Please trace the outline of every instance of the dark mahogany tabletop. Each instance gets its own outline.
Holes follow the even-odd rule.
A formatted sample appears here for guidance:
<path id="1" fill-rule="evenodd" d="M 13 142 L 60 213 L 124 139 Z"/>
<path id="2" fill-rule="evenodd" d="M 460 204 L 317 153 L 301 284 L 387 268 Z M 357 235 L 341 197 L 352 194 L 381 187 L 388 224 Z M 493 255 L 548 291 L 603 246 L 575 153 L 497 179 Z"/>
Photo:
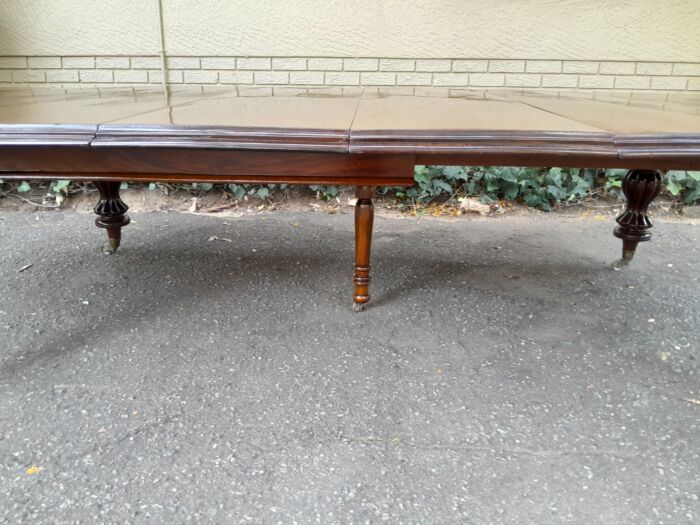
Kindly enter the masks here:
<path id="1" fill-rule="evenodd" d="M 61 90 L 55 88 L 0 90 L 0 144 L 89 144 L 94 147 L 116 146 L 300 150 L 363 153 L 400 153 L 420 155 L 468 155 L 476 152 L 539 155 L 544 163 L 545 157 L 571 154 L 579 160 L 601 163 L 622 157 L 697 158 L 700 153 L 700 95 L 674 92 L 627 92 L 425 89 L 357 89 L 353 88 L 283 89 L 234 87 L 221 89 L 179 88 L 166 97 L 156 89 L 120 88 Z"/>
<path id="2" fill-rule="evenodd" d="M 146 88 L 87 88 L 68 90 L 47 88 L 43 89 L 0 89 L 0 125 L 53 125 L 57 124 L 175 126 L 290 128 L 325 129 L 362 131 L 371 130 L 488 130 L 620 133 L 700 133 L 700 94 L 669 92 L 623 92 L 476 90 L 427 88 L 419 90 L 384 89 L 326 88 L 300 90 L 286 89 L 275 92 L 267 88 L 215 89 L 204 91 L 198 88 L 180 89 L 165 97 L 161 92 Z"/>

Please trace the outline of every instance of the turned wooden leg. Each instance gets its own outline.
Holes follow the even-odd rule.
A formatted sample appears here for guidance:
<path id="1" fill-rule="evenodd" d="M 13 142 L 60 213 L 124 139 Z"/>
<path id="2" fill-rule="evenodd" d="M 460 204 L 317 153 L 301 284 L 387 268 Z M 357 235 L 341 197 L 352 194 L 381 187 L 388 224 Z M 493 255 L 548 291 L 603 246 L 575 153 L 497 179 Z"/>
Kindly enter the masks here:
<path id="1" fill-rule="evenodd" d="M 112 253 L 116 252 L 120 244 L 121 234 L 121 228 L 130 223 L 130 219 L 126 212 L 129 208 L 120 198 L 119 194 L 120 182 L 103 181 L 94 183 L 100 194 L 100 200 L 93 210 L 98 216 L 95 222 L 98 227 L 107 229 L 108 238 L 108 244 L 103 247 L 104 253 Z"/>
<path id="2" fill-rule="evenodd" d="M 376 188 L 365 186 L 361 186 L 356 189 L 357 202 L 355 208 L 355 228 L 356 244 L 354 274 L 354 291 L 353 298 L 355 311 L 361 311 L 369 300 L 370 268 L 370 256 L 374 211 L 372 199 Z"/>
<path id="3" fill-rule="evenodd" d="M 622 190 L 628 200 L 624 212 L 619 215 L 616 220 L 619 225 L 614 229 L 614 235 L 623 240 L 623 247 L 622 258 L 614 264 L 613 268 L 618 270 L 627 265 L 633 259 L 638 243 L 644 241 L 649 241 L 651 237 L 650 229 L 653 225 L 647 214 L 648 207 L 655 197 L 661 192 L 661 177 L 659 171 L 635 170 L 630 170 L 623 181 Z"/>

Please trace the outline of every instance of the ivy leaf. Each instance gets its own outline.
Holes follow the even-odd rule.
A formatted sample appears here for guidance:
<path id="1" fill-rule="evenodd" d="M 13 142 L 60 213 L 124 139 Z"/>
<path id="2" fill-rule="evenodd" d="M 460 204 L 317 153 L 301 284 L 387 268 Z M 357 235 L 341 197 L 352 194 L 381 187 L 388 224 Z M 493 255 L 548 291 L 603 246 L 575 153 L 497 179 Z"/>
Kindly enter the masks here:
<path id="1" fill-rule="evenodd" d="M 700 171 L 688 171 L 687 174 L 690 178 L 697 182 L 700 182 Z"/>
<path id="2" fill-rule="evenodd" d="M 686 192 L 685 196 L 684 197 L 684 202 L 687 204 L 691 204 L 695 202 L 696 201 L 700 200 L 700 187 L 699 187 L 697 188 L 696 188 L 691 191 Z"/>
<path id="3" fill-rule="evenodd" d="M 547 191 L 551 197 L 558 201 L 562 199 L 566 196 L 566 192 L 561 188 L 556 186 L 550 185 L 547 187 Z"/>
<path id="4" fill-rule="evenodd" d="M 156 184 L 154 183 L 150 183 L 148 186 L 149 191 L 154 191 L 156 188 Z"/>
<path id="5" fill-rule="evenodd" d="M 201 189 L 206 192 L 211 190 L 212 189 L 214 185 L 211 183 L 199 183 L 198 186 Z"/>
<path id="6" fill-rule="evenodd" d="M 421 172 L 417 171 L 416 171 L 414 175 L 414 179 L 418 184 L 421 188 L 425 188 L 430 185 L 430 180 L 427 174 L 422 171 Z"/>
<path id="7" fill-rule="evenodd" d="M 507 167 L 502 170 L 500 174 L 500 178 L 510 182 L 517 182 L 520 171 L 519 168 Z"/>
<path id="8" fill-rule="evenodd" d="M 667 186 L 668 191 L 674 196 L 678 196 L 683 188 L 681 185 L 675 182 L 669 182 Z"/>
<path id="9" fill-rule="evenodd" d="M 20 185 L 17 187 L 17 191 L 21 193 L 26 193 L 30 191 L 31 191 L 31 187 L 29 183 L 25 181 L 22 181 Z"/>
<path id="10" fill-rule="evenodd" d="M 627 173 L 627 170 L 621 169 L 608 169 L 610 170 L 606 170 L 605 175 L 607 178 L 618 179 L 623 179 Z"/>
<path id="11" fill-rule="evenodd" d="M 519 193 L 519 185 L 515 182 L 505 182 L 503 189 L 503 193 L 505 198 L 511 200 L 517 197 Z"/>
<path id="12" fill-rule="evenodd" d="M 541 197 L 537 194 L 535 193 L 528 193 L 524 195 L 523 199 L 526 204 L 531 207 L 539 207 L 542 201 Z"/>
<path id="13" fill-rule="evenodd" d="M 589 190 L 589 186 L 578 185 L 572 189 L 570 199 L 576 197 L 581 197 L 587 194 Z"/>
<path id="14" fill-rule="evenodd" d="M 433 185 L 440 188 L 446 192 L 452 194 L 453 190 L 453 189 L 450 185 L 445 182 L 438 179 L 434 179 L 436 180 L 433 180 Z"/>
<path id="15" fill-rule="evenodd" d="M 537 178 L 539 174 L 539 170 L 534 168 L 523 168 L 519 170 L 520 179 L 521 178 L 531 178 L 529 179 Z"/>
<path id="16" fill-rule="evenodd" d="M 59 180 L 53 185 L 52 189 L 55 193 L 66 192 L 67 194 L 67 190 L 70 184 L 70 180 Z"/>
<path id="17" fill-rule="evenodd" d="M 257 191 L 257 196 L 261 199 L 266 199 L 269 194 L 270 193 L 268 188 L 264 187 L 260 187 Z"/>
<path id="18" fill-rule="evenodd" d="M 443 169 L 443 173 L 447 179 L 454 180 L 460 180 L 467 181 L 468 176 L 464 169 L 460 167 L 452 166 L 448 166 Z"/>
<path id="19" fill-rule="evenodd" d="M 236 198 L 237 199 L 241 199 L 245 196 L 246 192 L 245 188 L 241 185 L 234 184 L 230 184 L 228 187 L 231 192 L 233 193 Z"/>
<path id="20" fill-rule="evenodd" d="M 666 175 L 667 179 L 672 182 L 676 182 L 683 181 L 686 177 L 686 173 L 687 172 L 683 171 L 671 170 L 673 171 L 668 171 Z"/>
<path id="21" fill-rule="evenodd" d="M 530 178 L 521 178 L 518 182 L 522 190 L 526 190 L 530 188 L 535 188 L 538 186 L 538 182 L 534 179 Z"/>
<path id="22" fill-rule="evenodd" d="M 127 190 L 129 186 L 130 185 L 126 182 L 122 182 L 119 189 L 122 190 Z"/>
<path id="23" fill-rule="evenodd" d="M 562 186 L 562 172 L 561 168 L 553 168 L 548 171 L 543 180 L 550 185 L 557 186 Z"/>
<path id="24" fill-rule="evenodd" d="M 524 196 L 525 201 L 528 206 L 535 207 L 546 211 L 550 211 L 551 209 L 548 198 L 546 194 L 543 190 L 539 190 L 529 193 Z"/>

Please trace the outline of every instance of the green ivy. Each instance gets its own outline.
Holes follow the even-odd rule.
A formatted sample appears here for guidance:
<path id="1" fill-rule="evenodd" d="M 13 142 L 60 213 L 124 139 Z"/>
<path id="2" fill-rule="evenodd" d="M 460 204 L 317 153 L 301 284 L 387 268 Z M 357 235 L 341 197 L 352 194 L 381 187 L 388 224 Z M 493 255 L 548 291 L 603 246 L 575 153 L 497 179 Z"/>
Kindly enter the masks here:
<path id="1" fill-rule="evenodd" d="M 612 169 L 608 170 L 551 168 L 417 166 L 414 175 L 416 186 L 408 189 L 396 188 L 391 189 L 400 200 L 409 199 L 421 203 L 427 203 L 441 197 L 450 199 L 457 195 L 476 196 L 485 204 L 501 200 L 511 201 L 521 199 L 527 206 L 550 211 L 554 205 L 576 202 L 595 194 L 600 194 L 620 197 L 622 182 L 628 170 Z M 668 172 L 668 192 L 688 205 L 700 201 L 698 177 L 698 172 Z"/>
<path id="2" fill-rule="evenodd" d="M 621 197 L 621 185 L 627 170 L 615 169 L 605 170 L 589 169 L 492 167 L 416 166 L 414 174 L 415 183 L 413 187 L 380 188 L 380 192 L 394 197 L 401 202 L 427 204 L 434 200 L 453 200 L 457 197 L 470 196 L 476 197 L 485 203 L 520 200 L 528 206 L 544 210 L 551 210 L 553 206 L 576 202 L 596 194 Z M 286 189 L 287 185 L 265 185 L 241 184 L 215 185 L 211 183 L 193 183 L 173 186 L 177 189 L 196 192 L 208 192 L 216 189 L 224 191 L 238 200 L 251 197 L 263 200 L 271 198 L 275 191 Z M 665 176 L 665 190 L 679 203 L 688 205 L 700 203 L 700 171 L 668 171 Z M 49 183 L 49 192 L 66 195 L 71 192 L 80 191 L 82 187 L 68 180 L 59 180 Z M 0 180 L 2 195 L 31 192 L 34 188 L 30 182 L 10 183 Z M 327 201 L 336 198 L 341 190 L 338 186 L 313 185 L 308 187 Z M 160 187 L 167 191 L 172 185 L 151 183 L 147 186 L 152 192 Z M 119 188 L 126 191 L 130 184 L 123 182 Z"/>
<path id="3" fill-rule="evenodd" d="M 312 185 L 308 187 L 314 191 L 327 201 L 328 201 L 336 197 L 340 191 L 340 188 L 336 186 Z"/>
<path id="4" fill-rule="evenodd" d="M 700 171 L 669 171 L 667 174 L 667 191 L 676 198 L 681 198 L 685 204 L 691 204 L 700 201 Z"/>
<path id="5" fill-rule="evenodd" d="M 67 180 L 58 180 L 60 181 L 55 181 L 51 183 L 50 188 L 54 193 L 60 193 L 67 194 L 71 183 L 71 181 Z"/>

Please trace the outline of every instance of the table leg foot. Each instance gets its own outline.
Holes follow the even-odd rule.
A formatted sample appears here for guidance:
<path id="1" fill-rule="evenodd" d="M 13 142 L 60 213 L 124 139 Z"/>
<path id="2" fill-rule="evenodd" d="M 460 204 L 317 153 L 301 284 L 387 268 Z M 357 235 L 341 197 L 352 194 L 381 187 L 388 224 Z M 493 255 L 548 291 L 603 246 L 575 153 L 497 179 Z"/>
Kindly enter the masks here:
<path id="1" fill-rule="evenodd" d="M 374 187 L 361 186 L 356 189 L 357 202 L 355 208 L 355 229 L 356 243 L 354 273 L 354 291 L 353 298 L 355 311 L 361 311 L 369 300 L 370 268 L 370 257 L 374 210 L 372 200 L 375 191 Z"/>
<path id="2" fill-rule="evenodd" d="M 121 237 L 121 228 L 129 224 L 130 218 L 126 213 L 128 206 L 120 199 L 119 192 L 120 183 L 109 181 L 94 182 L 100 194 L 100 200 L 93 210 L 99 216 L 95 221 L 96 226 L 107 230 L 108 238 L 108 243 L 101 248 L 104 254 L 112 254 L 116 252 L 120 245 Z"/>
<path id="3" fill-rule="evenodd" d="M 116 253 L 120 245 L 120 239 L 109 239 L 108 242 L 102 245 L 101 248 L 102 253 L 109 255 Z"/>
<path id="4" fill-rule="evenodd" d="M 654 225 L 647 215 L 648 207 L 661 190 L 661 177 L 659 171 L 637 170 L 630 170 L 623 181 L 622 189 L 627 199 L 626 209 L 615 219 L 618 224 L 614 231 L 614 235 L 623 241 L 622 258 L 613 264 L 613 269 L 620 270 L 629 264 L 634 257 L 638 243 L 651 240 L 650 230 Z"/>

